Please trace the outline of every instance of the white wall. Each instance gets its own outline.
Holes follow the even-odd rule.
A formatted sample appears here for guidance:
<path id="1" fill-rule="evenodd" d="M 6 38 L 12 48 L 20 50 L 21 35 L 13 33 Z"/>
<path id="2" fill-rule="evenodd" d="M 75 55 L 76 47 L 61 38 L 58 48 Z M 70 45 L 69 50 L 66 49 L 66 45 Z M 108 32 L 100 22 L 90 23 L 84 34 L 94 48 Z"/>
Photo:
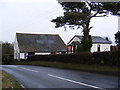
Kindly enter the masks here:
<path id="1" fill-rule="evenodd" d="M 25 58 L 25 53 L 20 53 L 20 51 L 18 45 L 17 37 L 15 37 L 14 46 L 14 59 L 20 60 L 21 59 L 28 59 L 26 58 Z M 27 57 L 28 55 L 28 53 L 26 53 Z"/>
<path id="2" fill-rule="evenodd" d="M 20 59 L 24 59 L 24 53 L 20 53 Z"/>
<path id="3" fill-rule="evenodd" d="M 69 43 L 70 45 L 73 41 L 77 41 L 81 42 L 81 41 L 78 37 L 74 37 L 73 40 Z"/>
<path id="4" fill-rule="evenodd" d="M 34 54 L 37 55 L 50 55 L 52 53 L 50 52 L 39 52 L 41 53 L 38 52 Z M 55 54 L 62 54 L 62 52 L 55 52 Z"/>
<path id="5" fill-rule="evenodd" d="M 100 52 L 109 51 L 110 51 L 110 44 L 103 44 L 97 43 L 99 44 L 93 44 L 93 46 L 91 48 L 91 52 L 97 52 L 98 50 L 98 45 L 100 45 Z"/>
<path id="6" fill-rule="evenodd" d="M 91 52 L 98 52 L 98 45 L 100 45 L 100 52 L 109 51 L 110 51 L 110 44 L 105 44 L 97 43 L 96 45 L 94 42 L 91 48 Z M 81 40 L 79 38 L 75 37 L 73 39 L 69 44 L 70 44 L 74 41 L 78 41 L 81 42 Z"/>
<path id="7" fill-rule="evenodd" d="M 25 53 L 20 53 L 20 59 L 28 59 L 26 58 L 25 57 Z M 28 56 L 28 53 L 26 53 L 26 56 Z"/>
<path id="8" fill-rule="evenodd" d="M 110 44 L 102 44 L 101 47 L 101 51 L 110 51 Z"/>
<path id="9" fill-rule="evenodd" d="M 20 57 L 19 53 L 20 53 L 18 46 L 17 37 L 15 37 L 14 46 L 14 59 L 19 59 Z"/>
<path id="10" fill-rule="evenodd" d="M 99 44 L 93 44 L 91 48 L 91 52 L 97 52 L 97 45 Z"/>
<path id="11" fill-rule="evenodd" d="M 50 55 L 52 53 L 35 53 L 35 55 Z"/>

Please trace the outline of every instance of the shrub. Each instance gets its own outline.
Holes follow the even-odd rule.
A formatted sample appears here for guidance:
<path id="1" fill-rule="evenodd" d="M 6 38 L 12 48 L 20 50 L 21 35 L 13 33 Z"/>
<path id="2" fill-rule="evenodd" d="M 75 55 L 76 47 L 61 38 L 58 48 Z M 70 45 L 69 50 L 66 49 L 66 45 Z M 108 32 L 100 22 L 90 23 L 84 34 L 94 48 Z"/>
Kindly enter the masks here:
<path id="1" fill-rule="evenodd" d="M 3 55 L 2 56 L 2 64 L 10 64 L 13 59 L 13 55 L 11 54 L 5 54 Z"/>
<path id="2" fill-rule="evenodd" d="M 83 38 L 82 39 L 81 44 L 78 45 L 78 52 L 90 52 L 91 46 L 92 48 L 92 42 L 91 37 L 90 35 L 88 40 L 87 40 Z"/>

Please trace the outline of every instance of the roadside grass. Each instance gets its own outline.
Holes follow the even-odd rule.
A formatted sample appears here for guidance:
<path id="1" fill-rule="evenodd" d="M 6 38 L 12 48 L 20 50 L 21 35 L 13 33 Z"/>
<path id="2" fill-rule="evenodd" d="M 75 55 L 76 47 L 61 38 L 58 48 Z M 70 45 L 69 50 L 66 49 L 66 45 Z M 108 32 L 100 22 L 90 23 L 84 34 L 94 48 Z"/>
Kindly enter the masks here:
<path id="1" fill-rule="evenodd" d="M 41 66 L 52 67 L 66 69 L 75 70 L 89 72 L 97 73 L 109 75 L 113 75 L 118 76 L 118 75 L 120 72 L 120 68 L 108 66 L 100 65 L 90 65 L 76 64 L 67 63 L 57 62 L 43 61 L 24 61 L 20 62 L 14 62 L 11 64 L 24 65 L 32 65 Z"/>
<path id="2" fill-rule="evenodd" d="M 3 70 L 2 73 L 2 86 L 1 84 L 2 88 L 2 89 L 9 88 L 10 89 L 14 89 L 15 88 L 19 90 L 22 89 L 22 88 L 18 82 L 5 72 Z"/>
<path id="3" fill-rule="evenodd" d="M 2 71 L 0 69 L 0 90 L 2 89 Z"/>

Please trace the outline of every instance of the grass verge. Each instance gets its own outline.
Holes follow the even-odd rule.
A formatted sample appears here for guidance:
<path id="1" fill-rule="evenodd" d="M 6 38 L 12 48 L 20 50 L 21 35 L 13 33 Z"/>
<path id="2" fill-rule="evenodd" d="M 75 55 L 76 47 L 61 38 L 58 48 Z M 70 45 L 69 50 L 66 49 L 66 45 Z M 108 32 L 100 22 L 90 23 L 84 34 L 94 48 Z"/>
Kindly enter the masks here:
<path id="1" fill-rule="evenodd" d="M 2 71 L 2 89 L 7 88 L 11 89 L 14 88 L 12 89 L 17 88 L 18 90 L 22 88 L 18 82 L 6 73 L 7 72 Z"/>
<path id="2" fill-rule="evenodd" d="M 2 70 L 0 70 L 0 90 L 2 89 Z"/>
<path id="3" fill-rule="evenodd" d="M 118 76 L 118 75 L 120 72 L 120 68 L 107 66 L 94 65 L 90 65 L 76 64 L 67 63 L 57 62 L 43 61 L 23 61 L 21 62 L 14 62 L 11 64 L 24 65 L 34 65 L 41 66 L 52 67 L 65 69 L 76 70 L 83 71 L 87 72 L 85 71 L 90 72 L 97 73 L 109 75 L 113 75 Z"/>

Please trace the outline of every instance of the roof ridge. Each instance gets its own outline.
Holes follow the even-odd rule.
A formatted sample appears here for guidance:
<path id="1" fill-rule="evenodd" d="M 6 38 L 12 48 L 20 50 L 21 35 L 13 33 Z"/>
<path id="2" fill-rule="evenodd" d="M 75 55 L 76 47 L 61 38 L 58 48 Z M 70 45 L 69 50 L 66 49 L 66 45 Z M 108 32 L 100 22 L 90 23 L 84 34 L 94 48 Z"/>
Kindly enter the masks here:
<path id="1" fill-rule="evenodd" d="M 91 37 L 100 37 L 103 38 L 100 36 L 92 36 L 91 34 Z M 82 35 L 74 35 L 77 36 L 84 36 Z"/>
<path id="2" fill-rule="evenodd" d="M 17 33 L 15 34 L 20 34 L 31 35 L 60 35 L 58 34 L 45 34 L 33 33 Z"/>

